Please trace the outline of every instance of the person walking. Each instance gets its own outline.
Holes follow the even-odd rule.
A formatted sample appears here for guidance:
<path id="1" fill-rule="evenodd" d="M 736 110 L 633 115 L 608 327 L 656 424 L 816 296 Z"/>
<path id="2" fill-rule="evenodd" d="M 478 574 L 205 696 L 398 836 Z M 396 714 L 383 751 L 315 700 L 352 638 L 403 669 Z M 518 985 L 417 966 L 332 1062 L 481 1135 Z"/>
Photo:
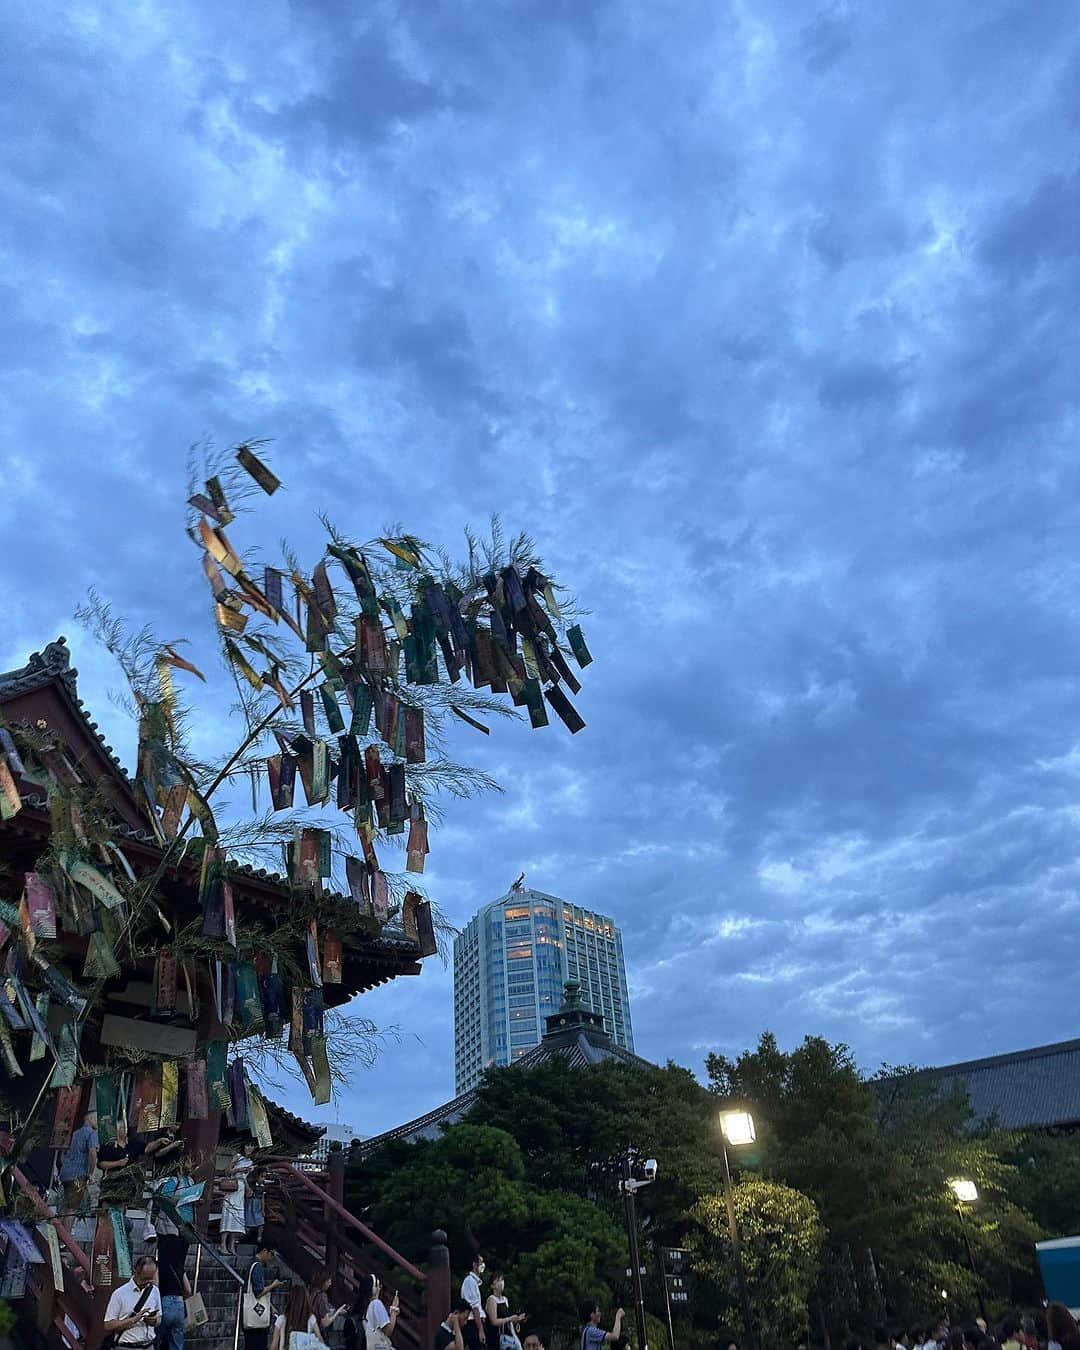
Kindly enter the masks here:
<path id="1" fill-rule="evenodd" d="M 367 1350 L 393 1350 L 392 1339 L 400 1310 L 398 1295 L 396 1291 L 388 1310 L 381 1297 L 381 1283 L 373 1274 L 370 1300 L 364 1318 L 364 1326 Z"/>
<path id="2" fill-rule="evenodd" d="M 151 1258 L 143 1256 L 134 1260 L 131 1278 L 113 1290 L 107 1305 L 103 1326 L 104 1335 L 115 1337 L 118 1346 L 126 1347 L 130 1350 L 147 1350 L 154 1344 L 157 1326 L 161 1319 L 161 1298 L 155 1279 L 157 1272 L 156 1262 Z"/>
<path id="3" fill-rule="evenodd" d="M 471 1316 L 471 1308 L 463 1299 L 457 1299 L 447 1317 L 436 1331 L 433 1340 L 433 1350 L 464 1350 L 464 1343 L 462 1329 Z"/>
<path id="4" fill-rule="evenodd" d="M 283 1283 L 279 1279 L 267 1280 L 267 1266 L 276 1254 L 268 1244 L 260 1242 L 254 1259 L 247 1273 L 243 1302 L 243 1325 L 245 1350 L 267 1350 L 273 1317 L 271 1293 Z"/>
<path id="5" fill-rule="evenodd" d="M 161 1304 L 161 1317 L 155 1337 L 156 1350 L 183 1350 L 185 1335 L 185 1298 L 191 1295 L 191 1285 L 185 1270 L 189 1245 L 172 1221 L 162 1214 L 157 1219 L 157 1235 L 156 1252 L 158 1271 L 158 1288 Z"/>
<path id="6" fill-rule="evenodd" d="M 525 1318 L 523 1313 L 510 1315 L 508 1311 L 509 1301 L 505 1293 L 505 1280 L 501 1271 L 493 1271 L 491 1290 L 485 1304 L 485 1321 L 487 1350 L 502 1350 L 501 1339 L 504 1335 L 507 1339 L 506 1350 L 520 1350 L 520 1342 L 517 1329 Z"/>

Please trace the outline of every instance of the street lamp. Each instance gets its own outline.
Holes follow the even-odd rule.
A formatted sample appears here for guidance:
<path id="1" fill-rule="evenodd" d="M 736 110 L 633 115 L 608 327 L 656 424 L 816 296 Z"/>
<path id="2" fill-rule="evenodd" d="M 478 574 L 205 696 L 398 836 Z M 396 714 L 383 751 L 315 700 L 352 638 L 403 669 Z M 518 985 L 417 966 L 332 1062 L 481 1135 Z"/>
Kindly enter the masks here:
<path id="1" fill-rule="evenodd" d="M 756 1341 L 745 1271 L 742 1259 L 741 1244 L 736 1220 L 727 1145 L 740 1146 L 754 1142 L 757 1136 L 752 1115 L 746 1111 L 727 1111 L 720 1114 L 722 1156 L 727 1216 L 746 1340 L 748 1350 L 756 1350 Z"/>
<path id="2" fill-rule="evenodd" d="M 954 1197 L 969 1265 L 976 1282 L 976 1290 L 980 1314 L 985 1322 L 986 1317 L 981 1278 L 974 1259 L 964 1214 L 964 1205 L 976 1202 L 979 1194 L 976 1182 L 967 1178 L 957 1177 L 949 1180 L 948 1185 Z"/>
<path id="3" fill-rule="evenodd" d="M 644 1164 L 644 1178 L 637 1179 L 632 1176 L 633 1150 L 628 1150 L 622 1160 L 622 1176 L 619 1185 L 625 1196 L 626 1215 L 635 1303 L 635 1314 L 639 1350 L 648 1350 L 646 1335 L 645 1316 L 636 1210 L 636 1193 L 656 1180 L 658 1168 L 656 1159 L 647 1159 Z"/>

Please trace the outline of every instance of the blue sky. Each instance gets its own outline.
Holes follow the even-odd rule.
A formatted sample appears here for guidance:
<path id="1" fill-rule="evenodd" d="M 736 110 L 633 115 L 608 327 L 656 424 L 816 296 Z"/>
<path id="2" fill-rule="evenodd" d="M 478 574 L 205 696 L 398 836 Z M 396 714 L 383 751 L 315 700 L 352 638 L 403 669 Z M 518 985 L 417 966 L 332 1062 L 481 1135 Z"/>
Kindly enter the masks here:
<path id="1" fill-rule="evenodd" d="M 321 507 L 367 536 L 395 520 L 447 544 L 493 511 L 533 532 L 552 568 L 592 611 L 582 735 L 507 726 L 488 745 L 466 730 L 457 747 L 505 784 L 503 795 L 450 808 L 430 858 L 430 890 L 460 922 L 516 878 L 614 914 L 623 926 L 638 1050 L 698 1067 L 709 1048 L 735 1053 L 771 1027 L 787 1045 L 813 1032 L 851 1043 L 861 1063 L 953 1060 L 1076 1035 L 1071 989 L 1080 957 L 1080 672 L 1078 398 L 1080 16 L 1072 4 L 888 5 L 558 0 L 431 0 L 214 6 L 144 2 L 13 7 L 7 18 L 1 179 L 1 668 L 63 631 L 72 637 L 84 695 L 130 763 L 135 734 L 107 699 L 117 675 L 70 619 L 89 584 L 130 617 L 209 652 L 213 632 L 197 558 L 181 534 L 186 447 L 267 435 L 288 490 L 266 505 L 257 534 L 315 553 Z M 366 998 L 366 1011 L 407 1035 L 338 1105 L 339 1117 L 370 1133 L 429 1107 L 452 1092 L 450 976 L 433 960 L 422 976 Z"/>

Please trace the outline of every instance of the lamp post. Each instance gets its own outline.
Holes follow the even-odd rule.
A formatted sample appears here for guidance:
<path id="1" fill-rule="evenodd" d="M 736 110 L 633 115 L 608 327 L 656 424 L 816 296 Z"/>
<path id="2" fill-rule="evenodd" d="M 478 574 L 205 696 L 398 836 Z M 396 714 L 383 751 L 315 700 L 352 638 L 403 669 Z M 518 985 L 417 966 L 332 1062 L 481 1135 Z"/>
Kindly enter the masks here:
<path id="1" fill-rule="evenodd" d="M 954 1197 L 963 1237 L 969 1266 L 976 1281 L 976 1291 L 981 1318 L 986 1322 L 986 1313 L 982 1289 L 982 1281 L 975 1262 L 965 1220 L 964 1205 L 974 1203 L 978 1198 L 978 1190 L 975 1182 L 967 1178 L 957 1178 L 949 1179 L 948 1185 Z"/>
<path id="2" fill-rule="evenodd" d="M 622 1159 L 622 1177 L 619 1184 L 625 1199 L 628 1238 L 634 1294 L 635 1316 L 639 1350 L 648 1350 L 647 1342 L 636 1207 L 636 1192 L 655 1181 L 658 1165 L 655 1159 L 648 1159 L 644 1164 L 645 1178 L 636 1180 L 632 1175 L 633 1150 L 628 1150 Z"/>
<path id="3" fill-rule="evenodd" d="M 746 1111 L 728 1111 L 720 1114 L 722 1156 L 727 1216 L 738 1290 L 743 1319 L 747 1350 L 756 1350 L 756 1339 L 735 1211 L 727 1144 L 738 1146 L 755 1142 L 756 1132 L 752 1115 Z"/>

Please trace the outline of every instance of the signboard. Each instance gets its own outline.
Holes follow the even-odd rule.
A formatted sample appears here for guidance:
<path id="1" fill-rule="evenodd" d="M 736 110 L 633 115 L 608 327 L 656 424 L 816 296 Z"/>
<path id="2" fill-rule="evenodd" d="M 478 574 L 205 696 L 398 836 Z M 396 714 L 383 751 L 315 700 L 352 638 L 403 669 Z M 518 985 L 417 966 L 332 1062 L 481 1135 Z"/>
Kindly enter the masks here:
<path id="1" fill-rule="evenodd" d="M 1080 1235 L 1036 1243 L 1036 1252 L 1048 1301 L 1064 1303 L 1075 1316 L 1080 1307 Z"/>

